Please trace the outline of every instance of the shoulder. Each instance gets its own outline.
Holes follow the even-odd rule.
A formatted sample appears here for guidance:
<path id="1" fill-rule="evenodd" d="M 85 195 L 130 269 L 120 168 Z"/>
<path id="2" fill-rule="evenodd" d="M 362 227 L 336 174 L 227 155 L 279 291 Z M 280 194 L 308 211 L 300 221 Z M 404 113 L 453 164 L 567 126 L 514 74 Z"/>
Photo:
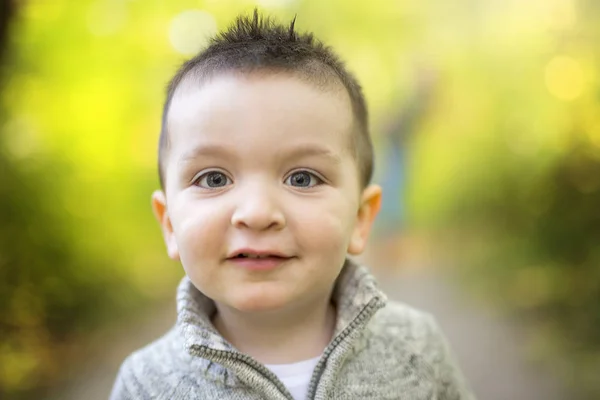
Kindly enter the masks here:
<path id="1" fill-rule="evenodd" d="M 144 368 L 146 370 L 149 368 L 153 370 L 156 369 L 163 372 L 167 369 L 171 369 L 175 366 L 178 354 L 181 347 L 179 336 L 174 328 L 160 338 L 142 348 L 135 351 L 127 358 L 126 362 L 131 368 L 136 369 Z"/>
<path id="2" fill-rule="evenodd" d="M 398 351 L 418 355 L 428 364 L 432 367 L 447 355 L 449 349 L 445 338 L 435 319 L 431 314 L 419 310 L 401 302 L 389 301 L 387 305 L 374 315 L 370 329 L 371 333 L 382 341 L 395 345 Z"/>
<path id="3" fill-rule="evenodd" d="M 121 365 L 111 396 L 111 400 L 124 399 L 139 399 L 170 398 L 163 395 L 170 393 L 182 383 L 188 375 L 187 371 L 192 363 L 185 361 L 186 356 L 175 330 L 171 330 L 161 338 L 138 350 L 129 355 Z"/>
<path id="4" fill-rule="evenodd" d="M 430 314 L 416 309 L 403 303 L 390 301 L 387 305 L 374 315 L 369 328 L 370 341 L 370 348 L 379 347 L 380 356 L 391 356 L 402 364 L 408 364 L 414 366 L 420 365 L 419 369 L 424 376 L 434 380 L 439 399 L 472 399 L 472 396 L 448 343 L 434 317 Z"/>
<path id="5" fill-rule="evenodd" d="M 428 342 L 436 339 L 439 329 L 435 320 L 431 314 L 421 311 L 404 303 L 392 301 L 388 301 L 385 307 L 384 307 L 375 314 L 371 322 L 371 330 L 378 335 L 391 336 L 402 339 L 406 343 L 419 348 L 426 347 Z"/>
<path id="6" fill-rule="evenodd" d="M 386 305 L 374 315 L 368 327 L 369 348 L 395 358 L 404 362 L 416 357 L 424 367 L 423 371 L 427 371 L 427 375 L 435 375 L 435 362 L 440 359 L 440 354 L 445 352 L 446 343 L 434 317 L 430 314 L 400 302 L 389 301 Z"/>

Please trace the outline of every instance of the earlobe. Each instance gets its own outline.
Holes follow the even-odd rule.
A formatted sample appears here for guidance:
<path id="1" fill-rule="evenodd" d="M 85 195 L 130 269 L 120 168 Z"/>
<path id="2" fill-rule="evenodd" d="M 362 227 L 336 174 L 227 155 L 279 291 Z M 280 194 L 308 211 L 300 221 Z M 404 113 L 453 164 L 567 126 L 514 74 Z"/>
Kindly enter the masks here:
<path id="1" fill-rule="evenodd" d="M 165 193 L 161 190 L 157 190 L 152 195 L 152 208 L 155 216 L 161 227 L 167 250 L 168 256 L 172 259 L 179 260 L 179 256 L 178 247 L 168 211 Z"/>
<path id="2" fill-rule="evenodd" d="M 363 252 L 367 244 L 372 225 L 381 207 L 381 187 L 377 185 L 369 185 L 363 192 L 361 196 L 361 203 L 358 212 L 356 225 L 353 232 L 348 249 L 348 253 L 352 255 L 357 255 Z"/>

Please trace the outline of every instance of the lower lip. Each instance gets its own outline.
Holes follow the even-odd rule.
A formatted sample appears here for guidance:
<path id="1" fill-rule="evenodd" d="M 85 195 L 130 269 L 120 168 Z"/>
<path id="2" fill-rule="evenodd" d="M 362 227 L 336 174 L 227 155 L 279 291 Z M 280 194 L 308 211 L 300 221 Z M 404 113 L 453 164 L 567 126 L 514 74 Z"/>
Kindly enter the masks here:
<path id="1" fill-rule="evenodd" d="M 265 258 L 232 258 L 227 260 L 233 263 L 237 266 L 250 270 L 255 271 L 266 271 L 278 268 L 283 264 L 292 258 L 270 257 Z"/>

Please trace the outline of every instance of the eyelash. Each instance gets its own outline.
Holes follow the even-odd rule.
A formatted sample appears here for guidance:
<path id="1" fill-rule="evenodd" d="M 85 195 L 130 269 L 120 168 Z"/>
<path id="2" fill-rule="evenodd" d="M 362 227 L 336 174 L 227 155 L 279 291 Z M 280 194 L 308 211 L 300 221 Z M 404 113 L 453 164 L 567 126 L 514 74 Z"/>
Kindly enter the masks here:
<path id="1" fill-rule="evenodd" d="M 209 170 L 199 175 L 192 180 L 192 184 L 208 190 L 216 190 L 231 184 L 233 180 L 225 173 L 221 171 L 217 170 Z M 311 186 L 290 186 L 294 187 L 298 187 L 306 189 L 322 185 L 326 182 L 320 175 L 312 171 L 304 169 L 301 169 L 290 172 L 285 178 L 284 182 L 286 182 L 295 174 L 299 173 L 303 173 L 307 174 L 312 178 L 316 179 L 317 182 Z M 200 182 L 209 176 L 212 173 L 217 173 L 223 175 L 227 181 L 231 182 L 223 186 L 211 187 L 201 186 Z"/>
<path id="2" fill-rule="evenodd" d="M 221 171 L 217 170 L 209 170 L 205 172 L 204 172 L 193 179 L 192 182 L 193 185 L 201 187 L 203 189 L 212 190 L 216 190 L 222 187 L 209 187 L 201 186 L 200 183 L 203 179 L 209 176 L 209 174 L 213 173 L 217 173 L 222 175 L 225 177 L 226 181 L 232 182 L 232 179 L 225 173 Z"/>
<path id="3" fill-rule="evenodd" d="M 314 185 L 306 187 L 302 186 L 293 186 L 295 187 L 299 187 L 305 189 L 309 189 L 313 187 L 319 186 L 325 183 L 325 181 L 321 176 L 314 172 L 309 170 L 303 169 L 299 169 L 301 170 L 296 170 L 289 173 L 286 177 L 284 181 L 285 182 L 287 182 L 294 174 L 299 173 L 305 173 L 309 175 L 310 177 L 315 178 L 317 182 Z"/>

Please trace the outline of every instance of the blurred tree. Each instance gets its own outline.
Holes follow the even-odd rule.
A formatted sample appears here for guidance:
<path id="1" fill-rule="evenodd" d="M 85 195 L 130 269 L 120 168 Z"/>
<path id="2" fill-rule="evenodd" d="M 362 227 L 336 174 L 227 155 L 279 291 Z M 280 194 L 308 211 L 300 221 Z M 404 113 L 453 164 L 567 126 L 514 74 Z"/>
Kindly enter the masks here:
<path id="1" fill-rule="evenodd" d="M 2 53 L 6 45 L 8 28 L 9 24 L 14 12 L 14 4 L 12 0 L 2 0 L 0 3 L 0 60 L 2 57 Z"/>
<path id="2" fill-rule="evenodd" d="M 72 229 L 74 225 L 63 207 L 60 195 L 64 183 L 60 180 L 67 168 L 66 164 L 49 154 L 36 153 L 34 157 L 17 158 L 9 151 L 7 135 L 19 135 L 7 120 L 7 111 L 0 107 L 0 398 L 15 398 L 27 397 L 56 382 L 64 365 L 68 361 L 73 340 L 107 309 L 115 306 L 105 292 L 107 287 L 119 288 L 106 276 L 90 276 L 91 265 L 102 261 L 89 258 L 74 245 Z M 10 41 L 11 19 L 16 13 L 15 3 L 3 0 L 0 6 L 0 40 L 1 64 L 0 87 L 4 87 L 7 71 L 16 67 L 11 65 L 13 48 Z M 49 174 L 53 175 L 53 179 L 40 179 Z M 105 301 L 99 302 L 101 296 Z"/>
<path id="3" fill-rule="evenodd" d="M 554 1 L 548 3 L 548 14 L 536 30 L 535 18 L 524 18 L 522 26 L 514 22 L 509 29 L 499 25 L 495 32 L 493 19 L 477 33 L 488 39 L 475 42 L 486 50 L 468 56 L 457 73 L 447 69 L 448 88 L 437 100 L 440 110 L 429 123 L 417 154 L 423 157 L 414 169 L 412 199 L 413 223 L 442 228 L 440 240 L 445 241 L 467 280 L 482 298 L 491 299 L 520 316 L 531 332 L 529 349 L 538 360 L 549 361 L 562 371 L 567 382 L 586 399 L 600 399 L 600 216 L 600 64 L 600 8 L 595 1 Z M 504 6 L 489 4 L 479 9 L 482 21 L 494 11 L 498 21 L 507 21 Z M 524 4 L 520 13 L 528 11 Z"/>

